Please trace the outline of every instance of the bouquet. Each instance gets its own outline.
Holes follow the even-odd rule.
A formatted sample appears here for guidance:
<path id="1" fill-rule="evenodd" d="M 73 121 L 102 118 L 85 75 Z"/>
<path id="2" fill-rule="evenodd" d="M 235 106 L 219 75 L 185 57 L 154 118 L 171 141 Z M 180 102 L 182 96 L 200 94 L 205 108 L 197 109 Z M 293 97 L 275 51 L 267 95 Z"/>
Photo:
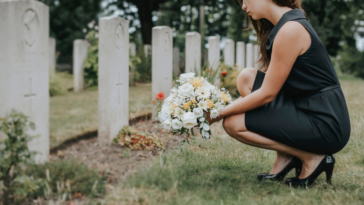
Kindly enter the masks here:
<path id="1" fill-rule="evenodd" d="M 187 133 L 187 143 L 190 133 L 194 136 L 193 128 L 197 126 L 200 128 L 200 133 L 204 139 L 209 139 L 211 135 L 211 132 L 209 124 L 206 118 L 205 112 L 209 112 L 211 119 L 215 118 L 219 116 L 219 111 L 232 102 L 230 94 L 223 88 L 221 89 L 211 84 L 203 77 L 195 77 L 195 73 L 186 73 L 180 75 L 175 87 L 173 87 L 168 97 L 164 99 L 160 112 L 158 113 L 158 117 L 164 129 L 170 130 L 174 134 L 181 133 L 179 134 Z"/>

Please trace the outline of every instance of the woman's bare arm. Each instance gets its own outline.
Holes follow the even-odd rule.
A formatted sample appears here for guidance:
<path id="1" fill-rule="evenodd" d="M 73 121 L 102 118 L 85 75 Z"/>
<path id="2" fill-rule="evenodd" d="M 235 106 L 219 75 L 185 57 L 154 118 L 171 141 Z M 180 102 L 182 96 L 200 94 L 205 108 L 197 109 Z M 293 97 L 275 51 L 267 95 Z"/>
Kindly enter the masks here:
<path id="1" fill-rule="evenodd" d="M 300 23 L 293 21 L 289 21 L 283 25 L 276 36 L 273 44 L 272 57 L 261 88 L 244 97 L 237 99 L 234 103 L 227 106 L 219 112 L 221 118 L 237 114 L 244 113 L 248 111 L 264 105 L 274 100 L 274 99 L 281 89 L 289 74 L 297 57 L 305 52 L 309 47 L 311 43 L 311 39 L 309 34 L 305 28 Z"/>

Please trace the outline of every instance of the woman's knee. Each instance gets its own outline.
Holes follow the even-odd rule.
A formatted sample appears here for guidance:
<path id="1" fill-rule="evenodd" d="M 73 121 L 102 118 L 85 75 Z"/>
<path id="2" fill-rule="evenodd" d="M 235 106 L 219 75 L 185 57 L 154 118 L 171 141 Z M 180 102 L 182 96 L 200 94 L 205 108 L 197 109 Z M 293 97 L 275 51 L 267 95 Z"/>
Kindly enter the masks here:
<path id="1" fill-rule="evenodd" d="M 239 74 L 237 78 L 237 87 L 241 96 L 245 96 L 249 94 L 251 92 L 257 73 L 257 69 L 253 68 L 244 68 Z"/>
<path id="2" fill-rule="evenodd" d="M 226 133 L 230 134 L 229 135 L 233 134 L 232 118 L 232 116 L 228 116 L 230 117 L 225 117 L 223 120 L 223 128 L 225 129 Z"/>

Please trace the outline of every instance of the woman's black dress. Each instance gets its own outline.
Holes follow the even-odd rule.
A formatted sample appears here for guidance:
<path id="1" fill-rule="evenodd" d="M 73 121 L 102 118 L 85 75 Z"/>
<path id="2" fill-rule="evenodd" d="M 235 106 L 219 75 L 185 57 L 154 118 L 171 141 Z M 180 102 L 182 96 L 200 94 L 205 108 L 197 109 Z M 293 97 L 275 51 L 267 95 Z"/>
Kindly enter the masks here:
<path id="1" fill-rule="evenodd" d="M 246 129 L 273 140 L 304 151 L 320 154 L 333 154 L 339 151 L 347 144 L 351 132 L 349 115 L 345 99 L 336 74 L 331 61 L 325 48 L 311 25 L 307 20 L 302 10 L 297 8 L 289 11 L 284 14 L 270 33 L 266 48 L 269 58 L 271 58 L 272 46 L 275 37 L 281 27 L 288 21 L 296 21 L 302 24 L 307 30 L 311 37 L 311 44 L 308 50 L 302 55 L 297 58 L 289 75 L 281 90 L 273 101 L 255 109 L 246 112 L 245 117 Z M 264 79 L 265 75 L 262 71 L 258 71 L 253 87 L 252 92 L 260 88 Z"/>

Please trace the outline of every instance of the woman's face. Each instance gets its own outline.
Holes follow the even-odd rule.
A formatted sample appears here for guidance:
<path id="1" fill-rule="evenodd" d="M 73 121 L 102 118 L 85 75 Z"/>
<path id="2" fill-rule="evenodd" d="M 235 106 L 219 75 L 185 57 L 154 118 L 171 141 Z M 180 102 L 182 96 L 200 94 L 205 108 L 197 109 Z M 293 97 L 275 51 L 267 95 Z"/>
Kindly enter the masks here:
<path id="1" fill-rule="evenodd" d="M 264 14 L 263 12 L 267 9 L 264 8 L 267 6 L 268 0 L 241 0 L 242 4 L 242 9 L 246 11 L 248 15 L 252 17 L 255 21 L 256 20 L 263 18 Z"/>

